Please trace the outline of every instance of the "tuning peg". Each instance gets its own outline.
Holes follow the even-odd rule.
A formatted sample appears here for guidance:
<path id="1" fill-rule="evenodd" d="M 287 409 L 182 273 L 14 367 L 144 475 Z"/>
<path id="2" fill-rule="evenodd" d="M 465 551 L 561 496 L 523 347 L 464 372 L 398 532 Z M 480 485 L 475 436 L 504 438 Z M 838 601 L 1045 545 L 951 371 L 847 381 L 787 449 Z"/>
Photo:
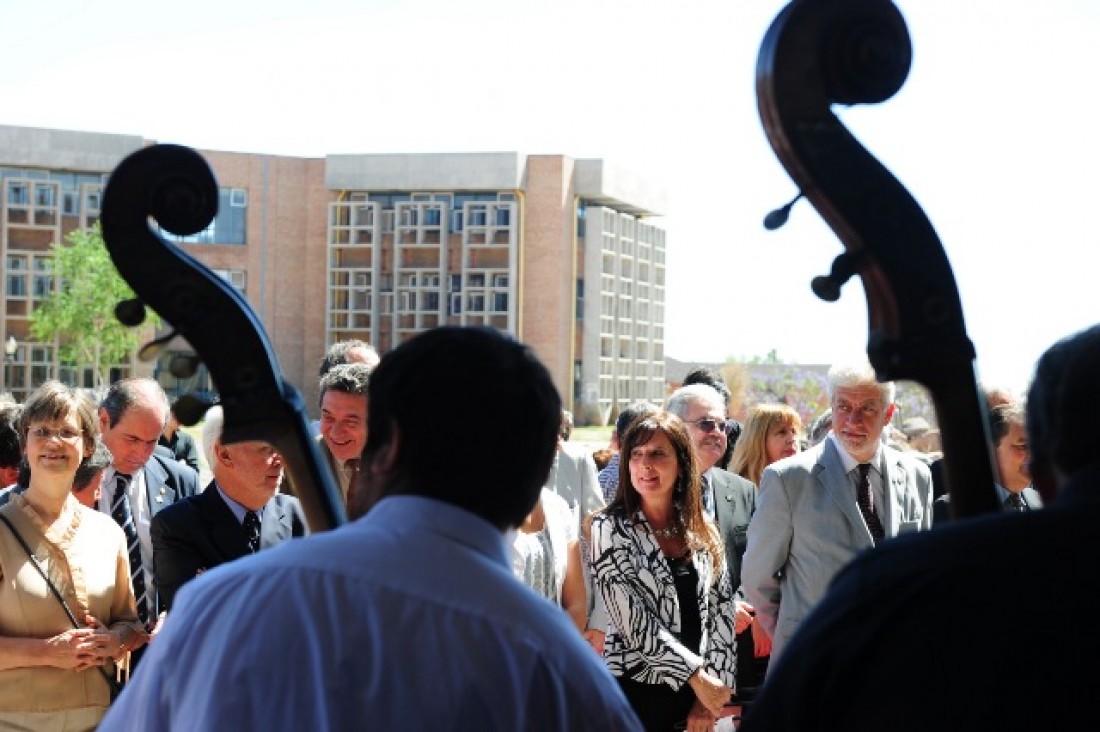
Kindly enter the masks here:
<path id="1" fill-rule="evenodd" d="M 864 249 L 854 253 L 844 252 L 837 256 L 834 260 L 829 274 L 815 277 L 811 282 L 811 290 L 821 299 L 828 302 L 834 302 L 839 299 L 842 286 L 855 274 L 857 267 L 865 252 Z"/>
<path id="2" fill-rule="evenodd" d="M 117 320 L 126 327 L 136 327 L 144 322 L 146 313 L 144 304 L 139 298 L 134 298 L 120 301 L 115 307 L 114 312 Z"/>
<path id="3" fill-rule="evenodd" d="M 187 379 L 193 377 L 197 371 L 201 361 L 196 354 L 177 353 L 172 356 L 169 365 L 169 371 L 175 378 L 182 379 Z"/>
<path id="4" fill-rule="evenodd" d="M 766 230 L 773 231 L 781 227 L 787 222 L 791 210 L 793 206 L 799 199 L 803 197 L 803 193 L 800 191 L 789 203 L 768 213 L 765 217 L 763 223 Z"/>
<path id="5" fill-rule="evenodd" d="M 180 397 L 173 405 L 173 411 L 182 425 L 189 426 L 193 426 L 202 420 L 211 405 L 210 403 L 193 394 L 187 394 Z"/>

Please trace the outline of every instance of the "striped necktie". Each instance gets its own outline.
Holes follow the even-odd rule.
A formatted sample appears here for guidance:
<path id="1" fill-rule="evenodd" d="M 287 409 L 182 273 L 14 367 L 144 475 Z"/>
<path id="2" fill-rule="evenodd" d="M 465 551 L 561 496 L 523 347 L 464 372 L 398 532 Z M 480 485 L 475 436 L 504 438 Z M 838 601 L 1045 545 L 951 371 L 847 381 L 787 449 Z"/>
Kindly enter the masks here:
<path id="1" fill-rule="evenodd" d="M 1024 512 L 1028 510 L 1028 506 L 1022 496 L 1018 493 L 1011 493 L 1004 503 L 1006 510 L 1011 511 Z"/>
<path id="2" fill-rule="evenodd" d="M 116 478 L 116 485 L 111 507 L 111 515 L 123 530 L 127 543 L 133 592 L 137 603 L 137 613 L 143 624 L 148 622 L 145 580 L 141 558 L 140 545 L 132 512 L 128 492 L 131 476 L 119 473 Z"/>

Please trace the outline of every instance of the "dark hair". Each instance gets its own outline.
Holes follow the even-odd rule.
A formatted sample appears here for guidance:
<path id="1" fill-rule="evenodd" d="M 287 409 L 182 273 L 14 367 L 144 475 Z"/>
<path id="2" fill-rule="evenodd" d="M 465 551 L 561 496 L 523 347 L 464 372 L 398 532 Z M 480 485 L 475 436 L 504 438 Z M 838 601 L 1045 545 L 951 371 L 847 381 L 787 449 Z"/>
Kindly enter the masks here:
<path id="1" fill-rule="evenodd" d="M 683 381 L 681 386 L 687 386 L 693 384 L 704 384 L 710 386 L 720 393 L 724 401 L 724 405 L 728 406 L 732 396 L 731 392 L 724 379 L 719 372 L 712 368 L 706 367 L 696 367 L 688 372 Z"/>
<path id="2" fill-rule="evenodd" d="M 621 441 L 619 467 L 618 488 L 614 498 L 604 511 L 609 514 L 632 519 L 641 509 L 641 499 L 630 478 L 630 458 L 632 449 L 647 444 L 658 431 L 667 437 L 675 454 L 677 465 L 677 476 L 673 491 L 674 519 L 685 528 L 685 540 L 691 550 L 706 550 L 710 555 L 717 574 L 723 565 L 725 553 L 720 539 L 712 524 L 708 523 L 703 514 L 701 479 L 695 454 L 694 442 L 684 423 L 678 416 L 663 410 L 634 420 Z"/>
<path id="3" fill-rule="evenodd" d="M 648 402 L 641 401 L 631 404 L 624 408 L 619 414 L 616 421 L 615 432 L 621 444 L 621 442 L 632 422 L 641 416 L 655 413 L 660 411 L 658 407 Z"/>
<path id="4" fill-rule="evenodd" d="M 360 396 L 367 396 L 371 370 L 367 365 L 360 363 L 337 364 L 329 371 L 321 377 L 319 388 L 319 404 L 328 391 L 340 392 Z"/>
<path id="5" fill-rule="evenodd" d="M 384 480 L 383 493 L 421 495 L 448 502 L 484 518 L 501 530 L 519 525 L 533 508 L 553 462 L 562 409 L 561 398 L 547 369 L 528 347 L 491 328 L 447 326 L 423 332 L 393 349 L 371 374 L 368 392 L 368 439 L 362 456 L 368 472 L 376 455 L 398 438 L 395 470 Z M 462 415 L 462 427 L 441 436 L 438 415 L 443 404 L 451 414 Z M 496 449 L 490 453 L 485 446 L 490 433 Z"/>
<path id="6" fill-rule="evenodd" d="M 1093 420 L 1100 411 L 1100 388 L 1095 377 L 1100 371 L 1100 324 L 1065 338 L 1049 348 L 1039 359 L 1028 394 L 1026 411 L 1030 456 L 1029 468 L 1038 486 L 1044 481 L 1053 481 L 1055 467 L 1067 477 L 1092 464 L 1100 463 L 1095 444 Z M 1048 500 L 1053 496 L 1043 495 Z"/>
<path id="7" fill-rule="evenodd" d="M 17 426 L 18 424 L 22 407 L 18 404 L 12 403 L 0 407 L 0 467 L 9 468 L 18 466 L 22 459 L 22 446 L 21 437 Z"/>
<path id="8" fill-rule="evenodd" d="M 164 414 L 164 424 L 167 424 L 170 409 L 168 399 L 163 389 L 155 380 L 147 378 L 128 378 L 117 381 L 110 385 L 99 406 L 106 411 L 108 418 L 108 426 L 113 428 L 131 407 L 149 405 L 150 396 L 162 403 Z"/>
<path id="9" fill-rule="evenodd" d="M 72 490 L 79 491 L 87 488 L 92 479 L 112 464 L 113 457 L 109 450 L 102 441 L 97 439 L 95 449 L 91 456 L 83 460 L 77 469 L 73 479 Z"/>
<path id="10" fill-rule="evenodd" d="M 991 444 L 995 449 L 1008 432 L 1012 424 L 1026 425 L 1024 406 L 1018 402 L 1006 404 L 1000 404 L 990 409 L 988 414 Z"/>
<path id="11" fill-rule="evenodd" d="M 360 349 L 376 353 L 375 349 L 366 342 L 359 339 L 349 339 L 333 343 L 323 357 L 319 369 L 319 376 L 324 377 L 334 366 L 349 363 L 349 352 L 355 349 Z"/>

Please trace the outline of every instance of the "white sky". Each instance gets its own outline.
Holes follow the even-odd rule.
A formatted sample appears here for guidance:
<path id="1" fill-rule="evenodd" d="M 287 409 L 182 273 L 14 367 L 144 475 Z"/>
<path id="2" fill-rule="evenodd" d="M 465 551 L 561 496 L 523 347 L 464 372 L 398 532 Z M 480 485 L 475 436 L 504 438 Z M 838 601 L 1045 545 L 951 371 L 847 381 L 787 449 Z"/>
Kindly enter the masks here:
<path id="1" fill-rule="evenodd" d="M 770 234 L 760 226 L 764 213 L 789 199 L 795 189 L 762 135 L 753 81 L 759 44 L 782 2 L 755 0 L 507 0 L 191 0 L 182 4 L 137 0 L 0 0 L 0 123 L 129 134 L 201 148 L 311 156 L 329 153 L 509 151 L 601 158 L 667 186 L 669 214 L 656 222 L 669 231 L 666 354 L 697 362 L 777 352 L 784 361 L 827 363 L 863 352 L 867 335 L 865 298 L 855 279 L 837 304 L 822 303 L 809 292 L 809 279 L 825 272 L 842 246 L 808 203 L 798 203 L 787 226 Z M 913 40 L 914 66 L 902 91 L 883 105 L 847 110 L 841 116 L 863 143 L 908 187 L 936 228 L 955 270 L 982 380 L 1022 389 L 1039 354 L 1057 338 L 1100 320 L 1095 216 L 1100 150 L 1095 131 L 1100 63 L 1100 4 L 1091 0 L 899 0 Z"/>

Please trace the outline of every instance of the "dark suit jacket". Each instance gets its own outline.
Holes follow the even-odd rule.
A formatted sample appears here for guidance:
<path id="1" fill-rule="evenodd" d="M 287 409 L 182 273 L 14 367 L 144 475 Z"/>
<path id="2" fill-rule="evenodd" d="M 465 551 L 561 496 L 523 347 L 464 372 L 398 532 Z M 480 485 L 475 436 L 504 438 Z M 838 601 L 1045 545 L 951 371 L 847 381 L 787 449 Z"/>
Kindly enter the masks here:
<path id="1" fill-rule="evenodd" d="M 708 471 L 705 475 L 714 492 L 717 523 L 726 553 L 726 561 L 731 583 L 737 599 L 744 600 L 744 594 L 741 588 L 741 568 L 742 560 L 747 544 L 747 527 L 756 507 L 756 487 L 749 481 L 731 472 L 715 467 Z"/>
<path id="2" fill-rule="evenodd" d="M 716 467 L 704 474 L 714 490 L 717 525 L 725 548 L 726 562 L 735 599 L 745 601 L 744 591 L 741 586 L 741 566 L 747 543 L 748 524 L 755 510 L 757 489 L 753 483 L 734 473 Z M 750 628 L 736 636 L 738 652 L 737 675 L 738 697 L 747 698 L 753 689 L 763 683 L 769 657 L 754 658 L 754 644 Z"/>
<path id="3" fill-rule="evenodd" d="M 143 469 L 145 483 L 151 515 L 155 516 L 163 509 L 182 499 L 199 493 L 198 473 L 190 468 L 175 461 L 154 453 Z"/>
<path id="4" fill-rule="evenodd" d="M 951 520 L 949 504 L 950 504 L 950 494 L 946 493 L 933 501 L 933 525 L 942 524 Z M 1030 509 L 1037 509 L 1043 507 L 1042 499 L 1038 492 L 1032 487 L 1023 489 L 1022 496 Z M 1009 510 L 1006 508 L 1002 507 L 1003 512 Z"/>
<path id="5" fill-rule="evenodd" d="M 202 571 L 250 554 L 245 532 L 212 482 L 203 493 L 180 501 L 157 514 L 152 521 L 151 530 L 154 553 L 154 570 L 158 587 L 161 610 L 169 610 L 179 588 Z M 277 493 L 265 507 L 261 524 L 261 549 L 274 546 L 290 538 L 303 536 L 308 533 L 305 517 L 296 498 Z"/>

